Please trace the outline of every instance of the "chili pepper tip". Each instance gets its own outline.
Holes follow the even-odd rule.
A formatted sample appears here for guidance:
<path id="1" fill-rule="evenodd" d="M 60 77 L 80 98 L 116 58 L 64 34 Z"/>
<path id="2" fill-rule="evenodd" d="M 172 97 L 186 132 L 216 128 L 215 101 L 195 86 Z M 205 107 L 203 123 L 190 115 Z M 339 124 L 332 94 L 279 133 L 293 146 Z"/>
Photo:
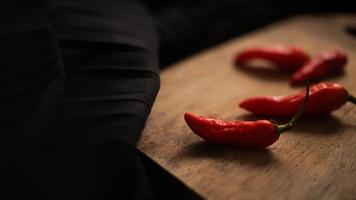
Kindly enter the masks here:
<path id="1" fill-rule="evenodd" d="M 286 131 L 291 130 L 294 125 L 294 124 L 300 117 L 303 113 L 305 109 L 308 99 L 309 93 L 310 83 L 309 85 L 309 81 L 307 78 L 306 83 L 306 92 L 304 98 L 304 100 L 300 108 L 295 116 L 291 118 L 291 119 L 288 123 L 281 125 L 277 125 L 277 133 L 280 134 Z"/>

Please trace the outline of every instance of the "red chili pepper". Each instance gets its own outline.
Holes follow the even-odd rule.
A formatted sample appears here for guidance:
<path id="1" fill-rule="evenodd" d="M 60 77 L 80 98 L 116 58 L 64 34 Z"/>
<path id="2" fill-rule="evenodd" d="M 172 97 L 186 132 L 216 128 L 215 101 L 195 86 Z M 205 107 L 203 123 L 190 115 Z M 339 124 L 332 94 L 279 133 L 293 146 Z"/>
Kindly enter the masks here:
<path id="1" fill-rule="evenodd" d="M 212 143 L 221 144 L 232 145 L 241 148 L 261 148 L 266 147 L 272 144 L 278 140 L 280 134 L 291 129 L 296 121 L 300 116 L 304 110 L 308 98 L 309 90 L 309 84 L 307 84 L 306 94 L 305 95 L 304 102 L 300 108 L 298 113 L 286 124 L 282 125 L 279 125 L 267 120 L 249 121 L 225 121 L 204 116 L 197 116 L 189 112 L 185 113 L 184 117 L 186 122 L 193 132 L 207 141 Z"/>
<path id="2" fill-rule="evenodd" d="M 338 109 L 348 101 L 352 102 L 356 105 L 356 99 L 346 91 L 346 90 L 342 85 L 334 83 L 320 83 L 315 85 L 310 88 L 310 93 L 308 102 L 306 106 L 304 114 L 309 116 L 314 115 L 328 115 L 333 111 Z M 286 96 L 269 96 L 253 97 L 242 101 L 239 106 L 253 113 L 258 115 L 287 117 L 295 115 L 303 101 L 303 90 L 297 94 Z"/>
<path id="3" fill-rule="evenodd" d="M 251 60 L 256 59 L 264 59 L 269 61 L 281 70 L 294 71 L 296 70 L 306 63 L 310 58 L 308 54 L 301 49 L 293 46 L 281 46 L 279 47 L 259 47 L 246 49 L 236 55 L 235 59 L 234 64 L 241 65 Z"/>
<path id="4" fill-rule="evenodd" d="M 319 54 L 313 58 L 307 63 L 297 71 L 294 73 L 290 81 L 291 85 L 296 85 L 304 83 L 306 79 L 313 80 L 317 80 L 325 77 L 326 76 L 331 75 L 334 73 L 341 72 L 347 62 L 347 57 L 344 53 L 337 51 L 328 51 L 330 52 L 326 52 Z"/>

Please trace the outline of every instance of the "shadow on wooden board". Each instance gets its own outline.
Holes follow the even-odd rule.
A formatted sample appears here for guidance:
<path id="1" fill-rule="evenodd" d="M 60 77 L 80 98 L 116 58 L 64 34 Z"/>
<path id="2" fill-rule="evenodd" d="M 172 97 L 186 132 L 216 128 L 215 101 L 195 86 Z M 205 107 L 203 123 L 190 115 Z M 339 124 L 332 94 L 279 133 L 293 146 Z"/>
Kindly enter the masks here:
<path id="1" fill-rule="evenodd" d="M 194 200 L 199 200 L 204 199 L 201 197 L 184 184 L 153 161 L 141 152 L 140 151 L 140 156 L 149 177 L 152 185 L 152 189 L 155 195 L 157 200 L 168 200 L 166 199 L 175 200 L 187 200 L 185 199 Z"/>

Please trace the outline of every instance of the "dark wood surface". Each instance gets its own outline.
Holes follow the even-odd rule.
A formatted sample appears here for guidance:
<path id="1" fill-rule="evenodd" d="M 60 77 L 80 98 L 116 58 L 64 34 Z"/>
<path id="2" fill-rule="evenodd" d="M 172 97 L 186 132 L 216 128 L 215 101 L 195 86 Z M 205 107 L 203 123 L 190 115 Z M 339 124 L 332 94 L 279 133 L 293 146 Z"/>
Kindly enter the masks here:
<path id="1" fill-rule="evenodd" d="M 303 48 L 313 55 L 328 49 L 341 49 L 348 54 L 349 60 L 344 74 L 333 77 L 327 80 L 344 84 L 350 92 L 356 94 L 356 39 L 345 31 L 345 26 L 356 25 L 356 16 L 344 15 L 329 15 L 325 16 L 301 16 L 288 19 L 235 39 L 191 57 L 161 71 L 161 89 L 138 146 L 139 150 L 202 197 L 209 199 L 356 199 L 356 107 L 348 103 L 329 117 L 315 119 L 304 119 L 297 124 L 294 130 L 282 135 L 276 143 L 264 150 L 252 151 L 209 145 L 191 131 L 184 122 L 183 115 L 185 111 L 212 116 L 228 120 L 257 119 L 236 106 L 239 101 L 250 96 L 291 94 L 301 89 L 289 86 L 288 79 L 291 75 L 268 69 L 241 69 L 233 66 L 232 59 L 235 53 L 245 47 L 282 44 L 293 44 Z"/>

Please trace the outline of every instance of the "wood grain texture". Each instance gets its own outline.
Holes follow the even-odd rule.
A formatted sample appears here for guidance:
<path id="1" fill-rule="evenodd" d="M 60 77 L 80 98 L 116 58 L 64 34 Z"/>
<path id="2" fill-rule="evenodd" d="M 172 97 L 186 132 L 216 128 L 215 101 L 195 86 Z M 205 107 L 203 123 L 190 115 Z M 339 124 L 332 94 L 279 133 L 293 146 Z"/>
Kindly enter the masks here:
<path id="1" fill-rule="evenodd" d="M 345 32 L 344 27 L 351 24 L 356 25 L 356 16 L 345 15 L 299 16 L 264 28 L 203 52 L 167 68 L 161 72 L 162 86 L 138 147 L 145 154 L 204 198 L 211 199 L 356 199 L 356 107 L 348 103 L 329 117 L 317 119 L 305 119 L 299 122 L 293 130 L 282 135 L 277 143 L 264 150 L 252 151 L 209 145 L 193 133 L 184 122 L 183 115 L 186 111 L 213 116 L 228 120 L 257 119 L 236 106 L 239 101 L 250 96 L 291 94 L 301 88 L 289 87 L 288 80 L 290 75 L 266 68 L 261 70 L 253 69 L 241 69 L 233 66 L 232 61 L 234 54 L 245 47 L 281 44 L 293 44 L 303 48 L 313 55 L 328 49 L 340 49 L 346 52 L 350 58 L 345 73 L 328 80 L 344 84 L 350 92 L 356 94 L 356 39 Z"/>

